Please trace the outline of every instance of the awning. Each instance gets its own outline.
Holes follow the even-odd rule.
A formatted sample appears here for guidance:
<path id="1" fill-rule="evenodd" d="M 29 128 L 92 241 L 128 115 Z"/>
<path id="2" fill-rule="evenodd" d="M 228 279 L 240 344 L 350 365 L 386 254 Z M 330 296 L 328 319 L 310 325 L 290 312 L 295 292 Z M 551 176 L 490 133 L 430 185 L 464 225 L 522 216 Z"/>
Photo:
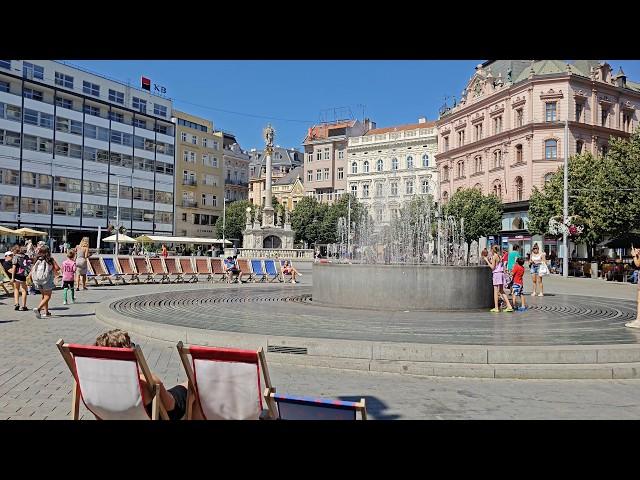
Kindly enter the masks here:
<path id="1" fill-rule="evenodd" d="M 15 231 L 5 227 L 0 226 L 0 234 L 6 235 L 7 234 L 15 234 Z"/>
<path id="2" fill-rule="evenodd" d="M 109 236 L 100 240 L 103 242 L 109 242 L 128 243 L 135 243 L 138 241 L 137 240 L 124 234 L 118 234 L 118 237 L 116 241 L 116 234 Z"/>
<path id="3" fill-rule="evenodd" d="M 224 242 L 220 239 L 210 238 L 184 237 L 170 236 L 142 235 L 136 238 L 136 241 L 143 243 L 157 243 L 190 244 L 221 244 Z M 231 244 L 232 242 L 225 240 L 225 244 Z"/>
<path id="4" fill-rule="evenodd" d="M 44 236 L 48 235 L 47 232 L 43 232 L 28 228 L 22 228 L 15 230 L 13 233 L 20 236 Z"/>

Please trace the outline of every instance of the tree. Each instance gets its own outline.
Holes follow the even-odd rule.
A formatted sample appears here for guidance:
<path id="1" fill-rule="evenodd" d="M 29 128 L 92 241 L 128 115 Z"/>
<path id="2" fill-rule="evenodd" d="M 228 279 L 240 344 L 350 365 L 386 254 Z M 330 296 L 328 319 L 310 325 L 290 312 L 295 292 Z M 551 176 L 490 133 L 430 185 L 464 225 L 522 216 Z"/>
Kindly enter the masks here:
<path id="1" fill-rule="evenodd" d="M 454 217 L 458 223 L 464 217 L 464 236 L 467 243 L 467 259 L 469 256 L 469 252 L 472 240 L 478 241 L 480 237 L 484 237 L 501 230 L 502 216 L 502 212 L 503 208 L 500 199 L 494 195 L 484 196 L 478 189 L 473 188 L 469 189 L 463 189 L 455 192 L 445 206 L 444 211 L 445 215 Z"/>
<path id="2" fill-rule="evenodd" d="M 346 219 L 350 217 L 351 223 L 357 227 L 362 222 L 362 217 L 365 213 L 365 209 L 352 194 L 346 194 L 341 196 L 338 200 L 328 207 L 327 212 L 320 226 L 318 239 L 318 243 L 334 243 L 338 242 L 338 219 L 343 216 Z M 349 216 L 349 197 L 350 198 L 351 212 Z"/>
<path id="3" fill-rule="evenodd" d="M 296 234 L 296 241 L 302 241 L 309 244 L 317 242 L 320 235 L 320 228 L 328 209 L 327 205 L 320 203 L 312 197 L 303 197 L 297 204 L 291 215 L 291 225 Z"/>
<path id="4" fill-rule="evenodd" d="M 226 207 L 224 236 L 228 239 L 231 238 L 236 238 L 242 240 L 243 237 L 242 232 L 245 228 L 246 220 L 246 207 L 252 207 L 252 220 L 255 207 L 247 200 L 241 200 L 239 201 L 231 202 Z M 223 218 L 221 215 L 217 220 L 215 224 L 218 238 L 223 238 Z"/>

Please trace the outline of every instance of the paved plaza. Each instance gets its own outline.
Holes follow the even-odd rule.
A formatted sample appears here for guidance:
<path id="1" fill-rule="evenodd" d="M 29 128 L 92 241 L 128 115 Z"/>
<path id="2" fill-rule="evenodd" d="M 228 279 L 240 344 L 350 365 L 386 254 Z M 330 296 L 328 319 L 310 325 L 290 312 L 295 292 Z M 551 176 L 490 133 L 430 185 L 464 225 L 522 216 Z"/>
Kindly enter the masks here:
<path id="1" fill-rule="evenodd" d="M 366 398 L 371 419 L 529 419 L 552 418 L 577 419 L 630 419 L 640 417 L 640 380 L 520 380 L 422 377 L 406 375 L 280 364 L 270 361 L 273 384 L 282 392 L 345 399 Z M 203 293 L 201 298 L 232 298 L 251 292 L 249 296 L 272 296 L 275 290 L 294 297 L 305 297 L 313 280 L 309 266 L 302 268 L 303 282 L 299 285 L 219 285 L 206 284 L 99 286 L 77 294 L 78 303 L 63 307 L 61 291 L 54 292 L 52 306 L 53 318 L 37 320 L 32 312 L 13 311 L 13 301 L 5 296 L 0 302 L 0 419 L 65 419 L 69 417 L 71 398 L 71 376 L 54 344 L 59 337 L 73 343 L 92 343 L 98 333 L 110 328 L 96 319 L 95 310 L 98 305 L 110 304 L 119 298 L 149 294 L 163 294 L 169 302 L 173 291 L 186 290 Z M 561 304 L 562 295 L 580 296 L 594 303 L 629 313 L 637 286 L 614 284 L 598 280 L 549 277 L 545 281 L 545 291 L 554 295 L 535 300 L 541 305 Z M 151 368 L 169 386 L 185 380 L 174 343 L 151 339 L 133 333 L 133 340 L 141 346 Z M 290 323 L 288 336 L 304 326 L 304 319 L 296 326 L 296 317 L 270 313 L 271 308 L 313 308 L 302 301 L 280 302 L 266 300 L 261 303 L 263 321 L 272 321 L 274 328 L 284 328 Z M 218 301 L 207 306 L 212 316 L 223 318 L 225 309 L 235 308 L 244 302 Z M 608 328 L 599 320 L 587 319 L 595 330 Z M 173 312 L 173 318 L 190 319 L 192 314 L 181 315 L 178 309 Z M 28 305 L 34 307 L 38 297 L 29 296 Z M 93 417 L 81 406 L 84 419 Z M 618 317 L 607 320 L 617 327 Z M 582 300 L 577 306 L 584 308 Z"/>

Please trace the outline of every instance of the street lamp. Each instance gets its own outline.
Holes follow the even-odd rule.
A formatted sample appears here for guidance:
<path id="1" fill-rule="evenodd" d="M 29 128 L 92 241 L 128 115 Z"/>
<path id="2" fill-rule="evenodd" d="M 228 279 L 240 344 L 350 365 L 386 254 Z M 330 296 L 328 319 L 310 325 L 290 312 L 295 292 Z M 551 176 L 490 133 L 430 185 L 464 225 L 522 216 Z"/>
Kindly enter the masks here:
<path id="1" fill-rule="evenodd" d="M 567 95 L 567 109 L 565 117 L 564 136 L 564 170 L 563 189 L 564 193 L 563 198 L 563 216 L 565 227 L 563 230 L 563 247 L 564 251 L 563 260 L 563 277 L 568 277 L 569 262 L 568 253 L 568 232 L 566 227 L 568 216 L 568 162 L 569 150 L 568 146 L 569 136 L 568 124 L 569 108 L 569 95 Z"/>

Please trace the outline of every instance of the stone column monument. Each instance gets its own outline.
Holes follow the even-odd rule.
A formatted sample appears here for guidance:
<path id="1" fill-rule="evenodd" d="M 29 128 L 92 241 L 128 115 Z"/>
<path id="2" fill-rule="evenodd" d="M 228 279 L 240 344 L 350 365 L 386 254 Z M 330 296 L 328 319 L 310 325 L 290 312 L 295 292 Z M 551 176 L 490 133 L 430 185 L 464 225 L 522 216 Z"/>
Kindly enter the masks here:
<path id="1" fill-rule="evenodd" d="M 275 132 L 269 123 L 263 131 L 263 135 L 266 145 L 265 149 L 266 163 L 265 202 L 263 212 L 263 216 L 262 227 L 274 227 L 274 210 L 272 206 L 272 159 L 274 136 Z"/>

